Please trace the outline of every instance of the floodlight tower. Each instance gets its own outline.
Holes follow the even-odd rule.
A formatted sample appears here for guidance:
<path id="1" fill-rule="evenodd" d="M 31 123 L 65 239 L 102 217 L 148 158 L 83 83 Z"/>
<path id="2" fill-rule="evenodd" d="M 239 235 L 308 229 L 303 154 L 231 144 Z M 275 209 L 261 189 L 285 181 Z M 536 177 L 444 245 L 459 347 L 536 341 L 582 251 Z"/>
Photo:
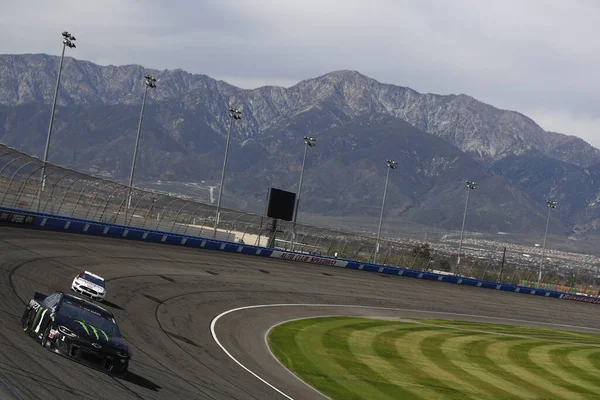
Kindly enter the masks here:
<path id="1" fill-rule="evenodd" d="M 549 225 L 551 211 L 552 209 L 556 209 L 558 205 L 558 202 L 551 200 L 547 200 L 548 211 L 546 228 L 545 231 L 544 239 L 542 249 L 542 255 L 541 255 L 539 271 L 538 278 L 538 288 L 541 284 L 542 272 L 545 253 L 545 250 L 547 237 Z"/>
<path id="2" fill-rule="evenodd" d="M 305 168 L 305 164 L 307 153 L 308 148 L 316 146 L 316 139 L 312 137 L 308 136 L 304 136 L 303 138 L 305 146 L 304 151 L 302 164 L 300 177 L 294 213 L 292 231 L 292 235 L 290 247 L 290 250 L 293 250 L 295 236 L 296 234 L 296 226 L 297 218 L 299 207 L 300 197 L 302 188 L 303 178 Z"/>
<path id="3" fill-rule="evenodd" d="M 131 194 L 133 183 L 136 164 L 138 150 L 145 106 L 147 97 L 147 93 L 149 88 L 154 89 L 157 85 L 157 79 L 153 76 L 147 73 L 144 77 L 144 93 L 140 115 L 134 150 L 132 164 L 129 181 L 126 207 L 125 216 L 125 223 L 127 223 L 127 214 L 129 209 L 131 205 Z"/>
<path id="4" fill-rule="evenodd" d="M 385 203 L 387 194 L 387 190 L 389 179 L 390 170 L 397 168 L 397 163 L 395 160 L 387 159 L 386 162 L 388 169 L 387 171 L 383 197 L 381 209 L 378 229 L 375 248 L 373 256 L 373 263 L 376 263 L 376 259 L 379 248 L 379 244 L 382 224 L 384 212 Z"/>
<path id="5" fill-rule="evenodd" d="M 468 180 L 466 181 L 467 189 L 467 193 L 464 212 L 462 225 L 459 245 L 457 261 L 456 268 L 456 273 L 459 273 L 460 264 L 464 230 L 466 222 L 467 212 L 469 201 L 469 197 L 470 191 L 475 189 L 478 183 Z"/>
<path id="6" fill-rule="evenodd" d="M 241 120 L 242 116 L 242 112 L 240 109 L 231 107 L 229 110 L 230 123 L 229 125 L 224 157 L 221 180 L 220 185 L 215 218 L 214 231 L 213 238 L 216 238 L 216 233 L 220 218 L 220 209 L 222 196 L 224 188 L 224 184 L 228 155 L 232 127 L 234 120 Z"/>
<path id="7" fill-rule="evenodd" d="M 41 178 L 41 190 L 43 190 L 45 186 L 45 171 L 48 158 L 49 148 L 53 125 L 54 118 L 57 99 L 60 83 L 61 76 L 63 65 L 65 50 L 68 47 L 72 49 L 76 48 L 75 42 L 76 38 L 65 30 L 62 34 L 63 40 L 63 47 L 60 61 L 59 68 L 53 101 L 52 106 L 51 113 L 48 130 L 47 137 L 43 158 L 43 162 Z M 38 205 L 39 208 L 39 202 Z"/>

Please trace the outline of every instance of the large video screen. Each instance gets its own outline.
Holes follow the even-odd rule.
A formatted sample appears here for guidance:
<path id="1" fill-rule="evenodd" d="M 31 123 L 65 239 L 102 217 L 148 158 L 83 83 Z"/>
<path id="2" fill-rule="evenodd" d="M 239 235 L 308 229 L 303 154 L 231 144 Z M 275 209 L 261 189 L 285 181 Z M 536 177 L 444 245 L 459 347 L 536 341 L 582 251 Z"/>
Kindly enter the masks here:
<path id="1" fill-rule="evenodd" d="M 293 216 L 296 197 L 295 193 L 273 188 L 269 188 L 268 204 L 267 211 L 267 217 L 289 221 L 293 221 Z"/>

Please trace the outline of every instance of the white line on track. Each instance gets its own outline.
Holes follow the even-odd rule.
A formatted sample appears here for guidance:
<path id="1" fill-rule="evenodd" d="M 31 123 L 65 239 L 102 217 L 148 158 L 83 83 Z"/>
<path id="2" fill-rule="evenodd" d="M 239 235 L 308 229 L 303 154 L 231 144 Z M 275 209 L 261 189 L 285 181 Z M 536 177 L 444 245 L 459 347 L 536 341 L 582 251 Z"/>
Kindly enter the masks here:
<path id="1" fill-rule="evenodd" d="M 265 380 L 245 366 L 234 357 L 229 352 L 221 343 L 217 337 L 215 330 L 215 326 L 217 321 L 222 317 L 230 313 L 244 309 L 257 308 L 262 306 L 248 306 L 229 310 L 222 313 L 215 317 L 211 322 L 210 328 L 213 339 L 217 344 L 231 359 L 248 372 L 262 382 L 289 400 L 293 400 L 293 398 L 287 395 L 283 392 Z"/>
<path id="2" fill-rule="evenodd" d="M 314 307 L 355 308 L 394 311 L 418 313 L 443 315 L 461 317 L 482 318 L 500 321 L 525 322 L 525 323 L 559 327 L 582 329 L 596 331 L 600 331 L 600 329 L 574 325 L 550 323 L 544 322 L 530 321 L 519 319 L 496 317 L 481 315 L 458 313 L 430 311 L 385 307 L 378 307 L 355 305 L 321 304 L 265 304 L 263 305 L 256 305 L 239 307 L 225 311 L 215 317 L 211 322 L 210 328 L 212 337 L 218 346 L 223 350 L 225 354 L 241 367 L 262 382 L 289 400 L 294 400 L 294 399 L 264 379 L 244 365 L 231 354 L 220 342 L 216 334 L 215 327 L 218 320 L 227 315 L 236 312 L 251 309 L 273 307 Z"/>

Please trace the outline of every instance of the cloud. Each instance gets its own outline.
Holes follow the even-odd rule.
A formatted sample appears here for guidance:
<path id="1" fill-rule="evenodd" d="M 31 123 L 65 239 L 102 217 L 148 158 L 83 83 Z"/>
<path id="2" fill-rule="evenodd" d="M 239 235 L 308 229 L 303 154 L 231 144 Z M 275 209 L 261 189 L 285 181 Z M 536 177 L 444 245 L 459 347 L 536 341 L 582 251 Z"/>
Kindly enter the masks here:
<path id="1" fill-rule="evenodd" d="M 220 78 L 245 87 L 273 84 L 288 86 L 295 82 L 339 69 L 355 69 L 380 81 L 414 88 L 419 91 L 444 94 L 465 93 L 501 108 L 520 111 L 545 110 L 537 115 L 545 129 L 582 136 L 595 143 L 590 128 L 600 115 L 600 80 L 596 79 L 600 56 L 600 37 L 596 34 L 600 21 L 600 3 L 593 0 L 504 0 L 500 1 L 460 0 L 445 2 L 434 0 L 307 0 L 300 2 L 273 0 L 172 0 L 168 2 L 153 0 L 79 2 L 30 0 L 26 2 L 0 1 L 0 34 L 11 39 L 3 42 L 2 51 L 10 53 L 41 52 L 56 54 L 60 51 L 60 32 L 66 29 L 76 35 L 78 48 L 68 53 L 76 57 L 102 63 L 121 64 L 137 63 L 154 68 L 179 68 Z"/>
<path id="2" fill-rule="evenodd" d="M 561 132 L 569 132 L 569 134 L 580 137 L 596 148 L 600 148 L 600 118 L 581 116 L 574 116 L 570 113 L 565 111 L 550 111 L 542 109 L 537 109 L 528 111 L 527 115 L 536 121 L 540 126 L 546 130 Z"/>

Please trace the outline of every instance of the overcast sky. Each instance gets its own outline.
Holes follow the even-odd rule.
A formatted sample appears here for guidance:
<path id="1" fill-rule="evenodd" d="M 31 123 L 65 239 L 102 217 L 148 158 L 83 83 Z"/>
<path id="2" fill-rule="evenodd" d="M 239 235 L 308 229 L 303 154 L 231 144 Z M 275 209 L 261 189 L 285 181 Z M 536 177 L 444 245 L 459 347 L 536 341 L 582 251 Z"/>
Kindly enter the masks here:
<path id="1" fill-rule="evenodd" d="M 150 68 L 167 69 L 180 68 L 190 72 L 206 74 L 244 88 L 252 88 L 268 84 L 290 86 L 301 80 L 341 69 L 356 70 L 381 82 L 410 87 L 418 91 L 443 94 L 464 93 L 500 108 L 515 110 L 530 116 L 545 129 L 579 136 L 600 149 L 600 0 L 318 0 L 104 0 L 96 1 L 30 0 L 24 1 L 0 0 L 0 53 L 38 53 L 61 54 L 61 31 L 68 30 L 77 37 L 77 49 L 67 52 L 72 56 L 102 64 L 141 64 Z"/>

